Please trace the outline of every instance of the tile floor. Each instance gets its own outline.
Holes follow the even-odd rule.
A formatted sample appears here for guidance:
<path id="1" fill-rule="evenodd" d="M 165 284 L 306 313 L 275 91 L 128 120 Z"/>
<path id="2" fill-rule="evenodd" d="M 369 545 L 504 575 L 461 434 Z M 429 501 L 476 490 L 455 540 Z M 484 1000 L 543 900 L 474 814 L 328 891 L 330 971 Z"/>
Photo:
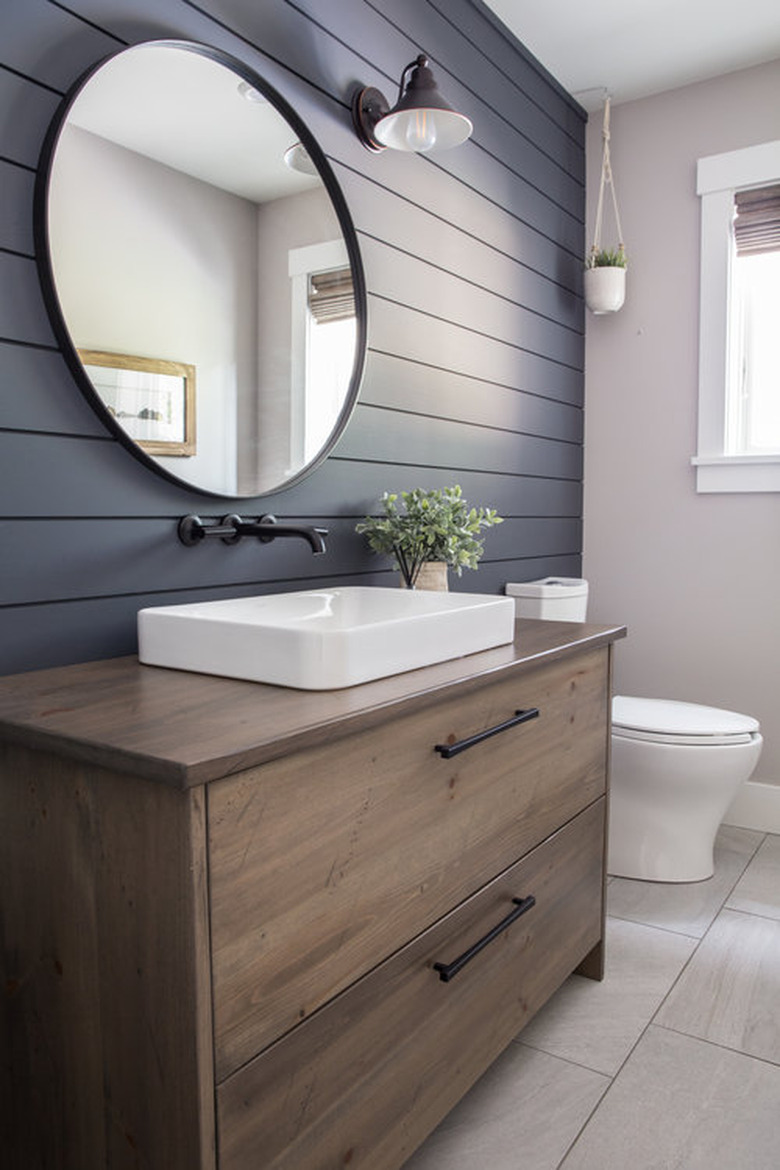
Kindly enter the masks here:
<path id="1" fill-rule="evenodd" d="M 715 876 L 706 883 L 671 885 L 612 879 L 608 891 L 607 973 L 601 984 L 573 975 L 405 1166 L 405 1170 L 767 1170 L 780 1168 L 780 837 L 724 826 L 718 834 Z"/>

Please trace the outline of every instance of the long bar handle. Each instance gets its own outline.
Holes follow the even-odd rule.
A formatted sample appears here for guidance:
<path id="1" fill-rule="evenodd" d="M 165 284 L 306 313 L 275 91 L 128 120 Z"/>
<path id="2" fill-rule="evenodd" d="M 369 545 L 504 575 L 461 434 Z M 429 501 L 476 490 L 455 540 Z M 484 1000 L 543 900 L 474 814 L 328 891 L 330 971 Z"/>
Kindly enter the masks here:
<path id="1" fill-rule="evenodd" d="M 452 979 L 481 951 L 493 941 L 513 923 L 535 905 L 536 901 L 532 894 L 524 898 L 512 898 L 515 908 L 483 937 L 464 952 L 450 964 L 434 963 L 432 968 L 437 971 L 441 981 L 448 982 Z"/>
<path id="2" fill-rule="evenodd" d="M 448 759 L 471 747 L 489 738 L 510 728 L 538 717 L 540 713 L 538 708 L 530 708 L 516 711 L 514 717 L 465 739 L 456 742 L 452 744 L 437 744 L 434 748 L 444 759 Z"/>

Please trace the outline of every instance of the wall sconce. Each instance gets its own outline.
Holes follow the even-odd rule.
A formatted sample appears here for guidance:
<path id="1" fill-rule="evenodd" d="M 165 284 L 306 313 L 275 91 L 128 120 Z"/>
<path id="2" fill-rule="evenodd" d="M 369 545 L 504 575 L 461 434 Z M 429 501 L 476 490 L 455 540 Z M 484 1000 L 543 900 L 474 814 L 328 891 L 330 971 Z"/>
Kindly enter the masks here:
<path id="1" fill-rule="evenodd" d="M 422 152 L 453 147 L 462 143 L 471 135 L 473 127 L 469 119 L 452 108 L 440 94 L 426 57 L 422 53 L 402 71 L 397 103 L 391 109 L 384 95 L 377 88 L 367 87 L 355 91 L 352 104 L 353 122 L 358 135 L 365 148 L 378 153 L 388 147 L 400 150 Z M 411 74 L 405 86 L 405 80 L 411 69 Z"/>

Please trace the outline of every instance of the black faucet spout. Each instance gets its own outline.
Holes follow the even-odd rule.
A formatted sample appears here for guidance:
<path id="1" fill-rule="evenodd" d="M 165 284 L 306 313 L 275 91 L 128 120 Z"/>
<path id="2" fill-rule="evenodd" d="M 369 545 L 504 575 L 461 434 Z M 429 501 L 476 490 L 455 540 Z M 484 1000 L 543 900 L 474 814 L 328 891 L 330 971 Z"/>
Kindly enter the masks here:
<path id="1" fill-rule="evenodd" d="M 277 521 L 273 515 L 265 515 L 258 521 L 251 522 L 241 521 L 237 528 L 239 535 L 256 535 L 262 543 L 269 542 L 279 537 L 301 538 L 307 541 L 314 555 L 321 555 L 327 551 L 324 538 L 328 533 L 328 529 L 311 526 L 288 525 Z"/>

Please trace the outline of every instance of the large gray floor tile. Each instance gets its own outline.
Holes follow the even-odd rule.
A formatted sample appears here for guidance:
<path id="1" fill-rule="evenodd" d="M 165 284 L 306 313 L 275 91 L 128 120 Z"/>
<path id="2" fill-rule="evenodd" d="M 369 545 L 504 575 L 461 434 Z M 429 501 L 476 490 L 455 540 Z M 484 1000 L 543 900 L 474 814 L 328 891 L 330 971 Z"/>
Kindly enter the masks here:
<path id="1" fill-rule="evenodd" d="M 700 944 L 694 956 L 656 1018 L 657 1024 L 780 1064 L 780 922 L 724 909 Z M 777 1157 L 780 1166 L 780 1122 Z"/>
<path id="2" fill-rule="evenodd" d="M 561 1170 L 777 1170 L 779 1162 L 778 1105 L 780 1098 L 780 1068 L 707 1043 L 650 1026 L 562 1165 Z"/>
<path id="3" fill-rule="evenodd" d="M 727 897 L 762 841 L 763 833 L 722 825 L 715 841 L 715 875 L 707 881 L 692 883 L 658 883 L 616 878 L 609 883 L 607 898 L 608 913 L 616 917 L 660 927 L 698 938 L 702 937 L 723 905 Z"/>
<path id="4" fill-rule="evenodd" d="M 609 1084 L 608 1078 L 518 1045 L 511 1045 L 407 1163 L 405 1170 L 556 1170 L 562 1158 Z"/>
<path id="5" fill-rule="evenodd" d="M 614 1075 L 655 1013 L 696 946 L 696 940 L 631 922 L 607 919 L 606 975 L 601 984 L 574 974 L 518 1037 L 523 1043 L 605 1074 Z"/>
<path id="6" fill-rule="evenodd" d="M 740 910 L 780 920 L 780 836 L 772 835 L 766 838 L 755 855 L 726 903 L 729 908 Z"/>

